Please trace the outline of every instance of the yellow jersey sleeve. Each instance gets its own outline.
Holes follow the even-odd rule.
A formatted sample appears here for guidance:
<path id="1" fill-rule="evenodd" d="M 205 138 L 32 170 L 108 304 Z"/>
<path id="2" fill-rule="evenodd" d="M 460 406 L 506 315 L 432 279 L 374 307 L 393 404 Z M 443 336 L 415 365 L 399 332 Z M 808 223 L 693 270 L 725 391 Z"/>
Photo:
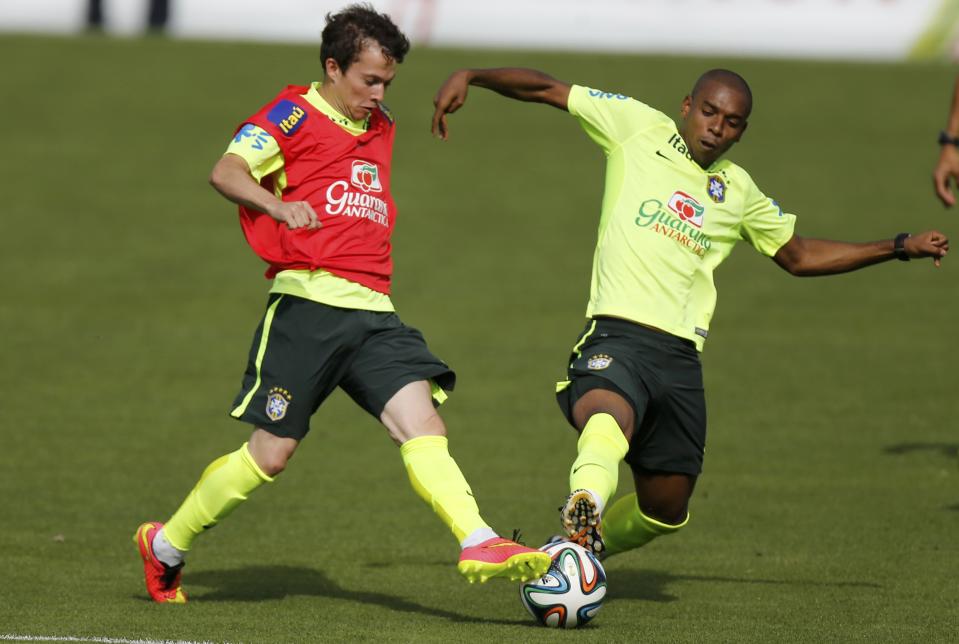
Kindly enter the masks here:
<path id="1" fill-rule="evenodd" d="M 234 154 L 244 159 L 249 167 L 251 175 L 258 183 L 265 177 L 284 168 L 284 159 L 279 146 L 275 139 L 263 129 L 251 123 L 246 123 L 239 130 L 228 146 L 225 153 Z"/>
<path id="2" fill-rule="evenodd" d="M 786 213 L 776 201 L 763 194 L 747 174 L 748 182 L 742 222 L 740 230 L 742 238 L 762 254 L 771 257 L 785 244 L 790 240 L 794 233 L 796 217 L 792 214 Z"/>
<path id="3" fill-rule="evenodd" d="M 661 124 L 667 117 L 660 112 L 636 100 L 622 94 L 607 92 L 574 85 L 571 89 L 568 101 L 568 111 L 579 120 L 587 135 L 608 153 L 638 133 Z"/>

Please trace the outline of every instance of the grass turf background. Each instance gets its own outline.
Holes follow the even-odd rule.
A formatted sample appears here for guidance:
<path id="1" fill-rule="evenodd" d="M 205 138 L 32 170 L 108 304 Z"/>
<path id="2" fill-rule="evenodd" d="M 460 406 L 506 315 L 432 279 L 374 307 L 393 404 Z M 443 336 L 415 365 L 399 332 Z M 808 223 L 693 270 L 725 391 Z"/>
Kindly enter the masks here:
<path id="1" fill-rule="evenodd" d="M 588 632 L 554 633 L 533 626 L 509 583 L 470 587 L 455 572 L 456 543 L 409 488 L 396 450 L 378 424 L 338 393 L 321 409 L 288 472 L 198 542 L 184 577 L 191 605 L 163 608 L 147 602 L 131 534 L 141 520 L 167 519 L 209 461 L 240 444 L 248 430 L 226 417 L 267 292 L 261 264 L 245 246 L 233 210 L 205 182 L 237 123 L 289 83 L 306 83 L 318 75 L 317 47 L 4 36 L 0 116 L 4 125 L 2 269 L 5 285 L 0 307 L 2 435 L 0 490 L 0 634 L 205 639 L 220 641 L 574 641 L 952 641 L 959 623 L 954 580 L 959 509 L 956 375 L 957 270 L 951 257 L 938 272 L 928 262 L 890 263 L 843 277 L 794 279 L 743 245 L 716 274 L 721 297 L 704 358 L 710 427 L 706 467 L 691 505 L 692 521 L 682 533 L 608 562 L 609 599 Z M 399 122 L 392 183 L 401 214 L 395 236 L 395 302 L 406 322 L 422 329 L 435 352 L 457 368 L 460 386 L 444 409 L 454 455 L 470 480 L 487 520 L 504 533 L 517 526 L 536 544 L 553 532 L 576 439 L 556 410 L 551 391 L 582 322 L 603 177 L 602 155 L 567 114 L 547 107 L 522 105 L 474 88 L 445 145 L 428 135 L 432 93 L 457 66 L 520 65 L 543 68 L 559 78 L 634 95 L 674 116 L 693 79 L 706 67 L 728 64 L 750 80 L 757 100 L 748 133 L 730 155 L 792 213 L 804 235 L 863 241 L 934 227 L 955 234 L 957 213 L 942 214 L 928 184 L 954 75 L 947 67 L 424 50 L 410 54 L 387 98 Z"/>

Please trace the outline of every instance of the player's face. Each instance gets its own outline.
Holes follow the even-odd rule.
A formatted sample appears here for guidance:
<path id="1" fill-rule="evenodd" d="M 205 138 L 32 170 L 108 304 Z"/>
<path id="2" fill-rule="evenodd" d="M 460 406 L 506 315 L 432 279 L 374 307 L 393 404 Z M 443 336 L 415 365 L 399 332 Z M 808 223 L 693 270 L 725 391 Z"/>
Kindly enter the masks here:
<path id="1" fill-rule="evenodd" d="M 701 166 L 706 168 L 718 159 L 739 140 L 746 128 L 749 109 L 749 98 L 740 91 L 719 82 L 713 81 L 705 84 L 700 88 L 695 97 L 687 96 L 682 103 L 681 114 L 683 121 L 680 132 L 694 160 Z"/>
<path id="2" fill-rule="evenodd" d="M 363 120 L 372 112 L 383 99 L 386 91 L 396 74 L 396 61 L 384 55 L 380 46 L 375 41 L 361 50 L 358 58 L 344 72 L 333 59 L 326 60 L 326 76 L 323 84 L 332 95 L 333 106 L 353 120 Z"/>

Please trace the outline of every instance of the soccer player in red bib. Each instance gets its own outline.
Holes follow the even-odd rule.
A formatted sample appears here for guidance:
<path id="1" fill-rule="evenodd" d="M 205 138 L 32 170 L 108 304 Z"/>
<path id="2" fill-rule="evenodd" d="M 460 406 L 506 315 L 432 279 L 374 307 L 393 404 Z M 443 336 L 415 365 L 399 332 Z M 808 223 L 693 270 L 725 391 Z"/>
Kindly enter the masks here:
<path id="1" fill-rule="evenodd" d="M 390 300 L 391 236 L 397 214 L 390 190 L 394 120 L 381 101 L 410 45 L 390 18 L 364 5 L 353 5 L 327 18 L 320 51 L 325 73 L 323 83 L 289 87 L 240 125 L 226 153 L 212 170 L 211 184 L 239 207 L 241 227 L 251 248 L 269 265 L 265 275 L 273 280 L 265 314 L 255 333 L 241 389 L 230 415 L 255 427 L 247 443 L 210 463 L 180 507 L 166 523 L 142 523 L 134 537 L 143 561 L 147 588 L 153 600 L 163 603 L 185 603 L 180 579 L 185 555 L 198 535 L 215 525 L 264 483 L 272 482 L 285 467 L 308 430 L 310 417 L 337 386 L 382 423 L 398 446 L 412 486 L 454 533 L 462 548 L 457 568 L 471 583 L 498 576 L 521 581 L 542 576 L 551 562 L 547 554 L 500 537 L 482 519 L 470 488 L 448 450 L 445 425 L 435 410 L 454 386 L 455 374 L 429 351 L 420 332 L 401 323 Z"/>

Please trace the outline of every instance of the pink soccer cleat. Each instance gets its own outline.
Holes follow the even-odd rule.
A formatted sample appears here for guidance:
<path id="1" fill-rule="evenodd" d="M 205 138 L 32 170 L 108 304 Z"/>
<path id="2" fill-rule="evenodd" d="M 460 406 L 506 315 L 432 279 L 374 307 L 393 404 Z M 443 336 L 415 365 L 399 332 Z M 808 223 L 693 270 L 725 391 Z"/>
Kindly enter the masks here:
<path id="1" fill-rule="evenodd" d="M 460 573 L 472 583 L 478 582 L 483 583 L 493 577 L 505 577 L 513 581 L 526 581 L 544 576 L 551 563 L 551 558 L 547 553 L 526 547 L 515 542 L 501 537 L 494 537 L 475 546 L 464 548 L 461 553 L 457 567 Z"/>
<path id="2" fill-rule="evenodd" d="M 148 592 L 155 602 L 179 604 L 186 603 L 187 599 L 181 588 L 181 572 L 184 564 L 173 567 L 167 566 L 155 558 L 152 547 L 153 537 L 163 527 L 163 523 L 149 522 L 139 526 L 133 538 L 138 547 L 144 566 L 145 581 Z"/>

